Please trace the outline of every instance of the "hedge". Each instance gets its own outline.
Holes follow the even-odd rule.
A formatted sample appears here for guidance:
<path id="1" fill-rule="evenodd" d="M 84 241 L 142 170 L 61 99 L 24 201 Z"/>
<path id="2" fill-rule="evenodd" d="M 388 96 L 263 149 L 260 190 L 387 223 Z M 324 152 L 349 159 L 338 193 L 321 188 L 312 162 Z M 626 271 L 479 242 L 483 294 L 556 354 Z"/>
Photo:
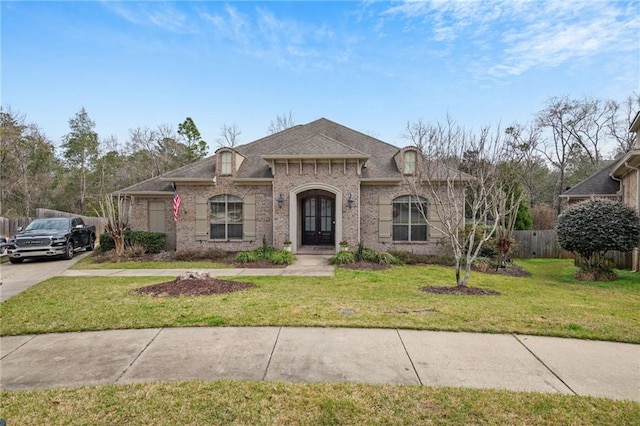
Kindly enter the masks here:
<path id="1" fill-rule="evenodd" d="M 157 232 L 139 231 L 125 231 L 125 245 L 130 246 L 135 244 L 139 244 L 145 247 L 145 253 L 158 253 L 165 249 L 166 238 L 166 234 Z M 100 250 L 104 252 L 106 251 L 113 250 L 115 246 L 113 239 L 106 232 L 100 235 Z"/>

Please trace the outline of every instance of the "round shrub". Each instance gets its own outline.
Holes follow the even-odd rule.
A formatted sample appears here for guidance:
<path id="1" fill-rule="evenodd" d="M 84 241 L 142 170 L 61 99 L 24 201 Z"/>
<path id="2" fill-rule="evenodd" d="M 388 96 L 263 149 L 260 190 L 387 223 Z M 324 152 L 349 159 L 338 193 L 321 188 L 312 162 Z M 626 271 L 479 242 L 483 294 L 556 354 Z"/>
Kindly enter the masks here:
<path id="1" fill-rule="evenodd" d="M 602 261 L 606 251 L 615 250 L 624 252 L 633 250 L 640 243 L 640 218 L 634 210 L 619 202 L 601 199 L 583 201 L 570 208 L 559 216 L 557 225 L 558 241 L 561 247 L 578 255 L 584 260 L 582 268 L 586 270 L 602 270 L 607 268 Z"/>

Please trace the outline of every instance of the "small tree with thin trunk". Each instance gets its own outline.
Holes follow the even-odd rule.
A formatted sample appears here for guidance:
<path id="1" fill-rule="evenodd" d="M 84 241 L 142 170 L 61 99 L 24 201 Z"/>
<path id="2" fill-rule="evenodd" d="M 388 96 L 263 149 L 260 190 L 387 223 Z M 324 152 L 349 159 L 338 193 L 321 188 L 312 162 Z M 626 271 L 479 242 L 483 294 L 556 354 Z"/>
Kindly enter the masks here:
<path id="1" fill-rule="evenodd" d="M 580 266 L 583 271 L 590 274 L 597 279 L 601 277 L 605 278 L 609 269 L 605 263 L 605 255 L 607 251 L 614 250 L 625 252 L 630 251 L 637 247 L 640 241 L 640 218 L 636 211 L 619 202 L 602 199 L 594 199 L 581 202 L 568 209 L 558 218 L 557 231 L 559 244 L 564 249 L 570 251 L 579 256 Z"/>
<path id="2" fill-rule="evenodd" d="M 449 242 L 454 255 L 456 284 L 460 286 L 468 286 L 471 267 L 478 256 L 484 243 L 492 238 L 501 224 L 505 224 L 505 217 L 515 214 L 521 200 L 522 192 L 515 191 L 510 185 L 516 185 L 517 181 L 503 178 L 500 164 L 513 161 L 503 143 L 499 132 L 492 132 L 487 126 L 476 134 L 456 125 L 448 116 L 444 123 L 426 124 L 421 121 L 407 124 L 407 136 L 422 154 L 414 173 L 404 176 L 413 194 L 430 200 L 427 209 L 432 209 L 433 213 L 421 211 L 427 224 Z"/>
<path id="3" fill-rule="evenodd" d="M 105 232 L 113 239 L 115 248 L 116 255 L 119 257 L 123 255 L 125 250 L 125 233 L 129 226 L 128 220 L 130 215 L 128 210 L 130 209 L 132 200 L 128 200 L 123 194 L 115 194 L 113 195 L 105 195 L 104 202 L 100 204 L 101 210 L 101 216 L 105 223 Z"/>

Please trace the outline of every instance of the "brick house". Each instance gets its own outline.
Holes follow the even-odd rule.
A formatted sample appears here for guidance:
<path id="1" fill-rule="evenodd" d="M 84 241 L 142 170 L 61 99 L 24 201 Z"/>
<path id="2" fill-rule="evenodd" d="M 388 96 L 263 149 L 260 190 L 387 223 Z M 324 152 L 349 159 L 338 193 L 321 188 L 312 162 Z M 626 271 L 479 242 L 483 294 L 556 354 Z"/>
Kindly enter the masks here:
<path id="1" fill-rule="evenodd" d="M 640 112 L 638 112 L 632 122 L 629 130 L 636 135 L 634 144 L 631 150 L 621 158 L 560 195 L 570 204 L 595 197 L 602 198 L 608 198 L 621 201 L 628 206 L 640 212 Z M 633 250 L 631 270 L 640 271 L 640 258 L 639 249 Z"/>
<path id="2" fill-rule="evenodd" d="M 299 125 L 234 148 L 221 147 L 212 156 L 124 189 L 117 192 L 131 198 L 131 229 L 166 233 L 168 249 L 181 249 L 214 246 L 231 251 L 247 250 L 261 244 L 264 236 L 268 243 L 279 248 L 291 240 L 293 252 L 316 248 L 338 251 L 340 242 L 345 240 L 353 247 L 362 241 L 366 247 L 382 251 L 393 249 L 435 254 L 445 250 L 443 235 L 427 224 L 419 209 L 425 208 L 432 226 L 439 220 L 427 197 L 419 197 L 410 182 L 423 160 L 414 147 L 399 148 L 326 119 L 322 118 L 304 125 Z M 178 220 L 174 221 L 172 209 L 173 184 L 183 201 Z M 462 203 L 463 190 L 461 185 L 457 190 Z"/>

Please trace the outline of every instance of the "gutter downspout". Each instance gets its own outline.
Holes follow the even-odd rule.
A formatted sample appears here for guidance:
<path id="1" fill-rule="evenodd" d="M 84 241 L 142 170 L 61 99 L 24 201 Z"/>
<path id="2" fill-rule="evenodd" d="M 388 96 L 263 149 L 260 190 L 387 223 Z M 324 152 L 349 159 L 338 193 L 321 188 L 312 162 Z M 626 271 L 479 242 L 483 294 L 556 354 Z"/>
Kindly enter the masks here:
<path id="1" fill-rule="evenodd" d="M 625 166 L 636 171 L 636 192 L 637 190 L 636 199 L 636 207 L 639 214 L 640 214 L 640 168 L 632 166 L 625 160 Z M 640 272 L 640 247 L 636 247 L 638 248 L 634 249 L 632 271 L 635 272 Z"/>

